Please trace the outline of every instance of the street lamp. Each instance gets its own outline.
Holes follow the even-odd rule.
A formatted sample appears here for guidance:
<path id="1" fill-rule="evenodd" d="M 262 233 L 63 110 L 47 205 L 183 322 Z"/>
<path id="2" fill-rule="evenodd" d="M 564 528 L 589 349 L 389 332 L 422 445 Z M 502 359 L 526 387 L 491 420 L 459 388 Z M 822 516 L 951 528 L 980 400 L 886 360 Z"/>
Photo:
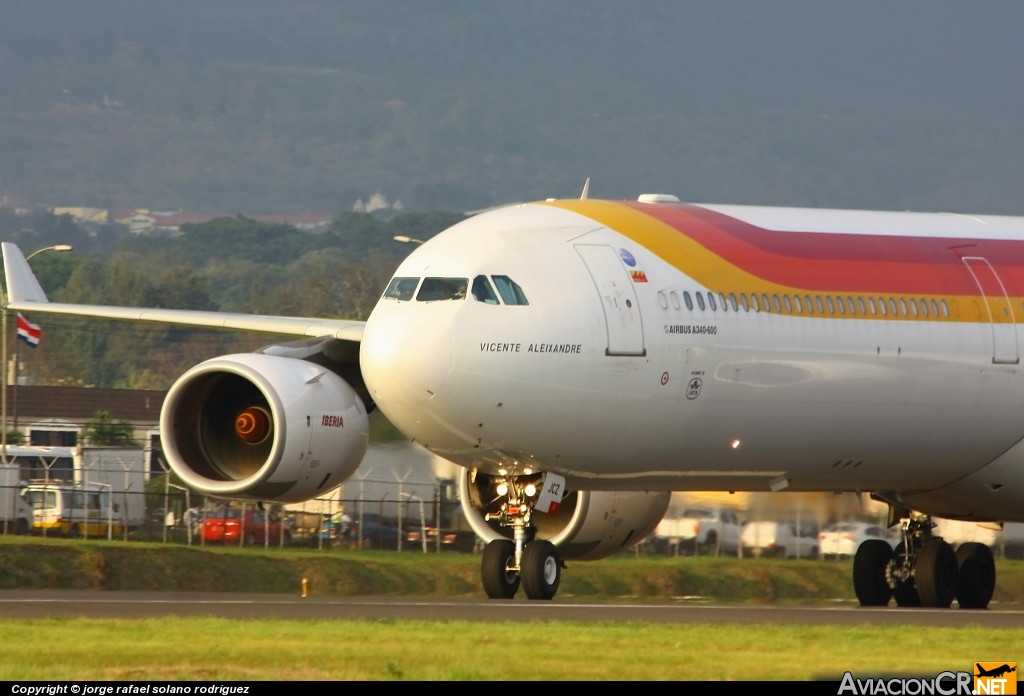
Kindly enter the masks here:
<path id="1" fill-rule="evenodd" d="M 393 236 L 393 238 L 396 242 L 407 243 L 424 244 L 424 240 L 422 240 L 403 235 Z"/>
<path id="2" fill-rule="evenodd" d="M 2 433 L 0 437 L 2 441 L 2 459 L 4 464 L 8 464 L 7 451 L 8 428 L 7 411 L 8 363 L 7 349 L 8 337 L 8 299 L 5 288 L 0 288 L 0 314 L 2 314 L 2 328 L 0 332 L 2 336 L 2 388 Z M 56 251 L 60 252 L 73 251 L 73 246 L 66 244 L 59 244 L 38 249 L 24 258 L 26 262 L 37 255 L 47 251 Z M 17 373 L 15 379 L 15 388 L 17 385 Z"/>

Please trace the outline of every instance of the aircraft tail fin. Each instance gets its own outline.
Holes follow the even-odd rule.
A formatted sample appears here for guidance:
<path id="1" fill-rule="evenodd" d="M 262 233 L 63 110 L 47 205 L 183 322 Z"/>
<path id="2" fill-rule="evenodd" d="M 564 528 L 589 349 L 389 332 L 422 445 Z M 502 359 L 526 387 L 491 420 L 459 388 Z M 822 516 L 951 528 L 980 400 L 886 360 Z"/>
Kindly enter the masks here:
<path id="1" fill-rule="evenodd" d="M 3 242 L 2 247 L 6 284 L 7 300 L 12 303 L 35 302 L 44 303 L 48 302 L 46 295 L 30 268 L 20 248 L 15 243 Z"/>

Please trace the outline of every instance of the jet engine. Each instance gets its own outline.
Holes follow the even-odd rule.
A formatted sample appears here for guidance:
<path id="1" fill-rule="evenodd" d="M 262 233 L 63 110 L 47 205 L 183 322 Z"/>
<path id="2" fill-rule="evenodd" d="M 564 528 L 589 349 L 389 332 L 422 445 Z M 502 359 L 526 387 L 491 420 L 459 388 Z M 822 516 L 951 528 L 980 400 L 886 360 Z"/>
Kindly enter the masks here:
<path id="1" fill-rule="evenodd" d="M 616 491 L 568 491 L 562 498 L 556 510 L 549 513 L 536 509 L 532 512 L 530 522 L 536 529 L 536 538 L 548 540 L 557 547 L 562 559 L 595 560 L 610 556 L 643 540 L 662 519 L 667 510 L 671 496 L 670 492 Z M 466 469 L 459 474 L 460 497 L 464 515 L 476 534 L 487 542 L 498 539 L 513 539 L 512 531 L 497 524 L 502 500 L 497 487 L 499 479 L 479 471 Z M 541 488 L 539 477 L 537 488 Z"/>
<path id="2" fill-rule="evenodd" d="M 191 488 L 210 495 L 280 502 L 300 502 L 327 492 L 351 476 L 362 460 L 368 445 L 368 419 L 366 407 L 353 388 L 337 374 L 315 362 L 276 355 L 251 353 L 222 356 L 203 362 L 183 374 L 170 389 L 163 404 L 160 421 L 163 450 L 171 469 Z"/>

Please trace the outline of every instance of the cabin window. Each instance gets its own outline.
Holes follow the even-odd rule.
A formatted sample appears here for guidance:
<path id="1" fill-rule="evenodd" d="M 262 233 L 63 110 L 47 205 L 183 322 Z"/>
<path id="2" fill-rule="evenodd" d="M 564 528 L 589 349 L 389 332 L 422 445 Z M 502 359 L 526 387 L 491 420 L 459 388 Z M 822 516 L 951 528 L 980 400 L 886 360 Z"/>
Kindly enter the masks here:
<path id="1" fill-rule="evenodd" d="M 836 306 L 840 315 L 845 315 L 846 311 L 846 307 L 842 297 L 837 296 L 835 299 L 836 301 Z"/>
<path id="2" fill-rule="evenodd" d="M 664 292 L 659 290 L 657 293 L 657 297 L 659 305 L 663 310 L 668 308 L 668 302 L 666 294 Z"/>
<path id="3" fill-rule="evenodd" d="M 950 308 L 945 299 L 943 297 L 940 301 L 943 313 L 944 316 L 948 318 L 951 316 Z"/>
<path id="4" fill-rule="evenodd" d="M 697 292 L 695 293 L 697 305 L 702 312 L 706 309 L 705 303 L 702 292 Z"/>
<path id="5" fill-rule="evenodd" d="M 501 275 L 494 275 L 492 278 L 497 288 L 502 301 L 507 305 L 528 305 L 529 303 L 521 287 L 507 276 Z"/>
<path id="6" fill-rule="evenodd" d="M 758 298 L 756 294 L 752 293 L 750 299 L 752 309 L 756 312 L 762 311 L 759 305 Z"/>
<path id="7" fill-rule="evenodd" d="M 419 282 L 419 278 L 405 277 L 395 277 L 390 282 L 384 294 L 385 298 L 403 301 L 407 301 L 412 300 L 417 286 Z"/>
<path id="8" fill-rule="evenodd" d="M 793 308 L 791 300 L 789 295 L 783 295 L 782 298 L 786 313 L 790 314 L 793 312 Z"/>
<path id="9" fill-rule="evenodd" d="M 738 305 L 736 297 L 734 293 L 729 293 L 729 302 L 733 310 L 734 311 L 738 311 Z"/>
<path id="10" fill-rule="evenodd" d="M 825 299 L 828 309 L 828 313 L 831 315 L 835 315 L 835 307 L 831 296 L 826 296 Z"/>
<path id="11" fill-rule="evenodd" d="M 922 298 L 919 302 L 921 315 L 927 317 L 929 316 L 928 305 L 926 300 Z"/>
<path id="12" fill-rule="evenodd" d="M 718 298 L 723 311 L 727 311 L 728 307 L 727 300 L 725 294 L 720 292 L 718 294 Z"/>
<path id="13" fill-rule="evenodd" d="M 762 302 L 761 306 L 764 312 L 771 312 L 771 306 L 767 294 L 762 293 L 761 298 Z"/>
<path id="14" fill-rule="evenodd" d="M 820 295 L 816 295 L 814 299 L 815 299 L 815 303 L 817 310 L 819 314 L 825 314 L 825 308 L 822 299 Z"/>
<path id="15" fill-rule="evenodd" d="M 862 315 L 866 315 L 867 313 L 865 303 L 863 297 L 858 297 L 857 302 L 859 310 Z"/>
<path id="16" fill-rule="evenodd" d="M 499 304 L 498 299 L 487 277 L 483 275 L 479 275 L 474 278 L 472 286 L 472 293 L 475 300 L 488 304 L 496 305 Z"/>
<path id="17" fill-rule="evenodd" d="M 716 311 L 717 309 L 715 297 L 712 292 L 708 292 L 707 298 L 709 307 L 712 311 Z"/>
<path id="18" fill-rule="evenodd" d="M 935 317 L 939 317 L 940 313 L 937 302 L 933 299 L 931 299 L 930 302 L 932 313 Z"/>
<path id="19" fill-rule="evenodd" d="M 676 291 L 671 291 L 669 295 L 670 304 L 674 310 L 678 310 L 681 306 L 678 294 Z"/>
<path id="20" fill-rule="evenodd" d="M 813 314 L 814 310 L 812 300 L 810 295 L 805 295 L 804 300 L 804 307 L 805 311 L 809 314 Z"/>
<path id="21" fill-rule="evenodd" d="M 857 313 L 855 304 L 853 298 L 847 295 L 846 302 L 848 311 L 851 316 L 855 316 Z"/>
<path id="22" fill-rule="evenodd" d="M 913 298 L 908 302 L 910 311 L 913 316 L 917 317 L 919 312 L 917 304 Z"/>
<path id="23" fill-rule="evenodd" d="M 772 302 L 774 309 L 776 313 L 781 313 L 782 309 L 779 297 L 777 294 L 772 294 Z"/>
<path id="24" fill-rule="evenodd" d="M 740 293 L 739 297 L 742 308 L 746 311 L 750 311 L 750 306 L 749 306 L 747 297 L 745 293 Z"/>
<path id="25" fill-rule="evenodd" d="M 685 305 L 687 309 L 692 311 L 694 307 L 693 301 L 689 292 L 684 290 L 683 298 Z"/>

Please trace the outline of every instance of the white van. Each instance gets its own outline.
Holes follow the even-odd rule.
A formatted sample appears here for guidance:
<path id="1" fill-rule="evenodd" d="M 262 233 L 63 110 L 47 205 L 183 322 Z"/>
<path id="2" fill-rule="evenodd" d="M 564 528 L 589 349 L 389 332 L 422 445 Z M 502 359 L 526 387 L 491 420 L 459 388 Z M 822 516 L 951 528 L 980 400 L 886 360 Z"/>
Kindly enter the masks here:
<path id="1" fill-rule="evenodd" d="M 24 496 L 32 503 L 34 527 L 37 534 L 47 534 L 71 537 L 107 537 L 120 536 L 124 530 L 117 503 L 112 502 L 109 486 L 102 484 L 77 484 L 66 482 L 49 482 L 31 481 Z"/>

